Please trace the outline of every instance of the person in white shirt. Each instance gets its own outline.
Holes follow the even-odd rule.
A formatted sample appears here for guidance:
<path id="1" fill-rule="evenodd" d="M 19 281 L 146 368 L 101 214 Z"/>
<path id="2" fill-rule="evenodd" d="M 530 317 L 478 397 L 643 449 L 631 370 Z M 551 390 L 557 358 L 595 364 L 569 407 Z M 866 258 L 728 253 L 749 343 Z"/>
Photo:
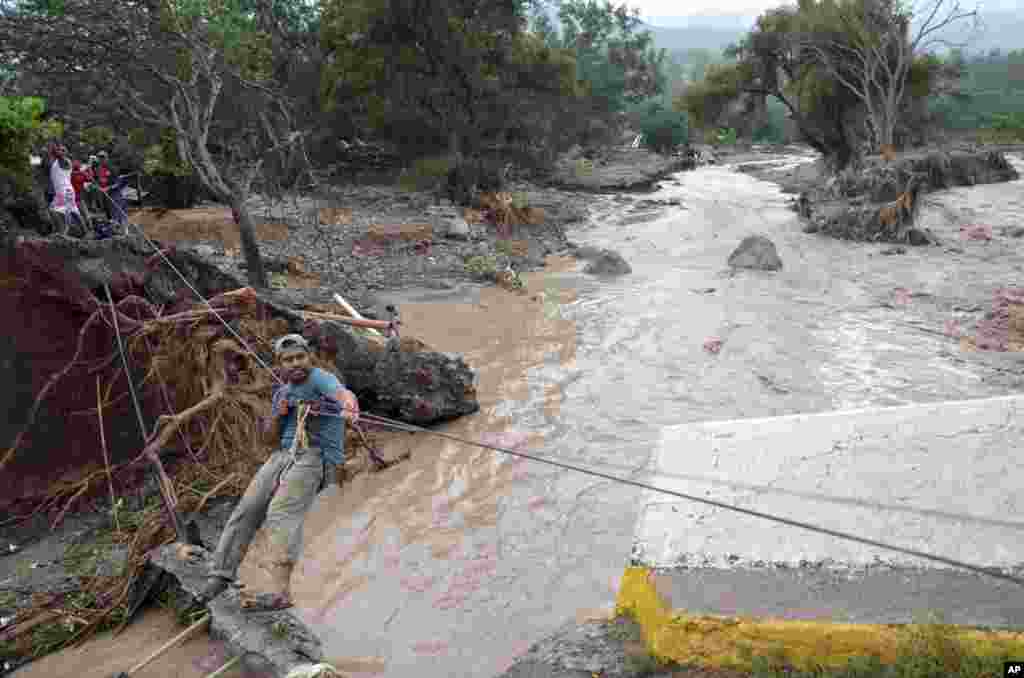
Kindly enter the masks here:
<path id="1" fill-rule="evenodd" d="M 74 190 L 71 180 L 72 165 L 67 156 L 66 146 L 60 145 L 55 148 L 55 157 L 49 168 L 50 180 L 53 192 L 53 197 L 50 207 L 55 226 L 60 233 L 68 235 L 73 225 L 81 238 L 84 234 L 84 219 L 78 208 Z"/>

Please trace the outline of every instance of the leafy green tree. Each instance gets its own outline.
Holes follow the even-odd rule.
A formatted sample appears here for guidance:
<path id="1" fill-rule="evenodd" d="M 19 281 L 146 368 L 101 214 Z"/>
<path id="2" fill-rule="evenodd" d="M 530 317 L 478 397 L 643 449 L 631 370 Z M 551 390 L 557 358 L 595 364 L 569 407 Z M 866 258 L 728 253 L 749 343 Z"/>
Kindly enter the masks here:
<path id="1" fill-rule="evenodd" d="M 646 108 L 640 122 L 640 129 L 643 136 L 644 144 L 653 151 L 661 153 L 667 153 L 687 143 L 689 133 L 686 114 L 666 107 L 657 102 L 652 102 Z"/>
<path id="2" fill-rule="evenodd" d="M 100 3 L 89 0 L 37 0 L 32 11 L 0 15 L 0 61 L 12 62 L 43 91 L 74 92 L 96 109 L 111 108 L 153 128 L 174 130 L 178 156 L 189 165 L 207 191 L 236 211 L 251 284 L 266 288 L 267 281 L 246 200 L 267 158 L 284 153 L 302 139 L 293 125 L 291 103 L 274 77 L 274 47 L 284 47 L 263 25 L 280 32 L 282 25 L 267 14 L 275 3 L 255 2 L 249 7 L 240 0 L 141 0 L 131 3 Z M 226 109 L 232 113 L 228 121 L 222 116 Z"/>
<path id="3" fill-rule="evenodd" d="M 0 181 L 9 181 L 17 192 L 29 192 L 32 183 L 30 157 L 33 149 L 42 141 L 59 137 L 62 131 L 59 124 L 51 120 L 44 120 L 45 104 L 42 98 L 1 96 L 0 101 Z"/>
<path id="4" fill-rule="evenodd" d="M 810 53 L 817 67 L 836 80 L 843 89 L 856 97 L 865 109 L 875 145 L 892 147 L 900 115 L 906 104 L 915 59 L 934 42 L 936 33 L 954 24 L 977 17 L 977 12 L 964 12 L 953 0 L 931 0 L 931 6 L 924 8 L 922 21 L 912 28 L 913 13 L 895 0 L 802 0 L 796 17 L 799 31 L 795 46 Z"/>
<path id="5" fill-rule="evenodd" d="M 588 93 L 607 110 L 617 112 L 623 111 L 628 103 L 636 103 L 661 93 L 664 88 L 664 79 L 659 72 L 666 58 L 666 50 L 656 50 L 653 46 L 653 37 L 649 31 L 638 31 L 641 25 L 638 10 L 631 10 L 624 4 L 616 6 L 607 0 L 603 4 L 593 0 L 565 0 L 558 11 L 562 27 L 561 46 L 574 49 L 576 53 L 578 77 L 589 85 Z"/>
<path id="6" fill-rule="evenodd" d="M 551 37 L 526 32 L 528 8 L 525 3 L 499 1 L 450 3 L 437 0 L 359 0 L 355 2 L 330 1 L 324 6 L 322 36 L 332 64 L 324 72 L 324 89 L 330 102 L 337 102 L 346 95 L 364 101 L 369 127 L 380 131 L 397 128 L 399 121 L 420 135 L 444 136 L 454 171 L 464 162 L 473 166 L 488 145 L 553 134 L 553 119 L 561 112 L 563 99 L 577 96 L 575 62 L 567 51 L 550 45 Z"/>

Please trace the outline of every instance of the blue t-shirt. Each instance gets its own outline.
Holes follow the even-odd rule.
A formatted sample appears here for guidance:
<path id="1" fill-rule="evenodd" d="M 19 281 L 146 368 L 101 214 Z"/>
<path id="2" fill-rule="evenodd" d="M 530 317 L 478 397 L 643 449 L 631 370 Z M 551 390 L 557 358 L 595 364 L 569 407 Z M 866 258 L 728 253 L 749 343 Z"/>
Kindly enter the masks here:
<path id="1" fill-rule="evenodd" d="M 340 465 L 344 462 L 344 421 L 340 416 L 342 405 L 332 398 L 335 393 L 344 386 L 335 375 L 319 368 L 313 368 L 305 382 L 298 384 L 292 383 L 279 387 L 274 394 L 273 401 L 275 414 L 282 397 L 286 398 L 290 404 L 289 412 L 284 419 L 281 435 L 281 449 L 289 450 L 295 435 L 298 410 L 298 401 L 319 401 L 319 408 L 329 416 L 311 414 L 306 420 L 306 429 L 310 446 L 320 448 L 326 463 Z"/>

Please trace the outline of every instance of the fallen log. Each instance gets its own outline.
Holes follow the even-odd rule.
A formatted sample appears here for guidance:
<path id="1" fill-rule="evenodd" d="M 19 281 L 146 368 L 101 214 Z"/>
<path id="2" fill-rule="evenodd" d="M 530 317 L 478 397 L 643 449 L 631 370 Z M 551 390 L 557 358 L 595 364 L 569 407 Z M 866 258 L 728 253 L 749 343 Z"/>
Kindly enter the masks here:
<path id="1" fill-rule="evenodd" d="M 363 316 L 338 293 L 334 293 L 333 297 L 338 304 L 352 317 L 356 319 L 363 319 Z M 371 328 L 367 328 L 372 333 L 378 336 L 383 336 L 378 330 Z"/>
<path id="2" fill-rule="evenodd" d="M 302 311 L 303 318 L 338 322 L 356 327 L 368 328 L 380 330 L 387 330 L 390 326 L 390 322 L 386 321 L 362 318 L 358 318 L 326 313 L 310 311 Z"/>

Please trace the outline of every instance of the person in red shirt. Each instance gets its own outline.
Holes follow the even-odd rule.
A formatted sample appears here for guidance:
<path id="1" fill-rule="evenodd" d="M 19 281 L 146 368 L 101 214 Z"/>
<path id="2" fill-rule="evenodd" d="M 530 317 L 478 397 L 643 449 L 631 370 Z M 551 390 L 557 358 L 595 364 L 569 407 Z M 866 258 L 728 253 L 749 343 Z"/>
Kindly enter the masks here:
<path id="1" fill-rule="evenodd" d="M 81 197 L 86 186 L 92 179 L 92 173 L 87 167 L 83 168 L 82 163 L 76 160 L 72 162 L 72 169 L 70 177 L 71 183 L 74 190 L 76 203 L 82 215 L 87 227 L 91 221 L 89 212 Z"/>
<path id="2" fill-rule="evenodd" d="M 72 162 L 71 182 L 75 192 L 76 202 L 81 210 L 82 206 L 81 195 L 85 185 L 90 180 L 83 169 L 80 161 L 76 160 Z"/>
<path id="3" fill-rule="evenodd" d="M 111 204 L 111 180 L 114 174 L 105 151 L 100 151 L 97 155 L 100 161 L 93 167 L 92 171 L 101 194 L 100 198 L 103 200 L 103 213 L 106 214 L 106 220 L 110 221 L 114 216 L 114 205 Z"/>

